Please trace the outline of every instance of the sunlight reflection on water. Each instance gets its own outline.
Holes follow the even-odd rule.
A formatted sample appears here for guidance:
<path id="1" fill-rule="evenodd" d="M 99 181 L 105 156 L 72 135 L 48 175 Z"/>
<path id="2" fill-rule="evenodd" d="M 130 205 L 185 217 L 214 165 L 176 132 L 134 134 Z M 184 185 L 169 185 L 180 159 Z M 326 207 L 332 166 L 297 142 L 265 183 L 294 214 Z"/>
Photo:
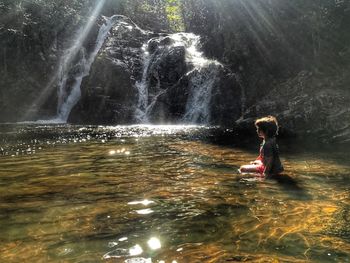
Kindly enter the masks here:
<path id="1" fill-rule="evenodd" d="M 8 149 L 27 148 L 36 149 L 35 154 L 26 154 L 14 156 L 1 156 L 0 183 L 0 222 L 2 237 L 0 241 L 0 257 L 6 262 L 16 262 L 30 258 L 34 262 L 76 262 L 110 260 L 114 262 L 218 262 L 234 261 L 272 262 L 277 258 L 283 262 L 348 262 L 350 247 L 350 204 L 350 162 L 338 157 L 338 153 L 322 152 L 281 153 L 287 173 L 280 178 L 267 180 L 237 173 L 237 168 L 256 157 L 256 152 L 233 147 L 217 145 L 198 138 L 197 133 L 204 134 L 208 128 L 192 127 L 185 131 L 177 127 L 175 132 L 167 135 L 158 131 L 157 135 L 143 127 L 136 138 L 138 128 L 98 127 L 48 126 L 44 127 L 22 127 L 8 128 L 0 136 L 8 138 Z M 17 139 L 13 133 L 20 128 Z M 87 141 L 74 142 L 83 139 Z"/>

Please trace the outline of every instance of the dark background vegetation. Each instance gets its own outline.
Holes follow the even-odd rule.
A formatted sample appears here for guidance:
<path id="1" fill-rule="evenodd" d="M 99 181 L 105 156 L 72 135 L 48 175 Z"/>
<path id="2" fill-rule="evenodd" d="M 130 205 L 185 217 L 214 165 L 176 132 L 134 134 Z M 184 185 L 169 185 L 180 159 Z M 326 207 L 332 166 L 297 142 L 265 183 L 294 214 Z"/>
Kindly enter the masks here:
<path id="1" fill-rule="evenodd" d="M 206 56 L 217 59 L 236 74 L 244 88 L 243 101 L 242 121 L 261 115 L 274 114 L 286 123 L 286 127 L 297 132 L 302 131 L 309 133 L 317 132 L 328 138 L 332 135 L 334 140 L 347 141 L 350 137 L 349 127 L 350 43 L 350 0 L 255 0 L 251 1 L 239 0 L 165 0 L 107 0 L 101 15 L 123 14 L 129 17 L 142 28 L 158 32 L 172 32 L 183 31 L 192 32 L 202 37 L 203 50 Z M 0 0 L 0 122 L 19 121 L 27 113 L 38 107 L 46 108 L 48 116 L 56 106 L 54 91 L 42 105 L 35 105 L 34 101 L 48 85 L 55 89 L 52 79 L 64 50 L 69 46 L 79 28 L 86 23 L 97 0 Z M 97 29 L 93 29 L 91 35 L 96 34 Z"/>

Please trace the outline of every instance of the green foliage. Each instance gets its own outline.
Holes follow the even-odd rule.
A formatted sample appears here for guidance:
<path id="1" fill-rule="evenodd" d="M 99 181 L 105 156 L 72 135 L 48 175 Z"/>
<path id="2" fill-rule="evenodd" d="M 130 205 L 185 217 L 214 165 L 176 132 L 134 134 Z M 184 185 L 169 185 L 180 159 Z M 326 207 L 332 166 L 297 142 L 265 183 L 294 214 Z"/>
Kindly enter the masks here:
<path id="1" fill-rule="evenodd" d="M 184 31 L 185 28 L 183 20 L 183 4 L 182 0 L 124 0 L 123 5 L 123 13 L 139 24 L 154 31 L 170 31 L 175 32 Z"/>
<path id="2" fill-rule="evenodd" d="M 131 19 L 142 27 L 148 29 L 155 31 L 163 31 L 168 30 L 168 27 L 164 9 L 164 5 L 162 0 L 125 0 L 124 5 L 123 12 L 118 14 L 123 14 L 131 18 Z"/>
<path id="3" fill-rule="evenodd" d="M 182 11 L 182 5 L 181 1 L 177 0 L 167 0 L 166 3 L 165 9 L 168 21 L 171 29 L 176 32 L 183 31 L 185 30 Z"/>

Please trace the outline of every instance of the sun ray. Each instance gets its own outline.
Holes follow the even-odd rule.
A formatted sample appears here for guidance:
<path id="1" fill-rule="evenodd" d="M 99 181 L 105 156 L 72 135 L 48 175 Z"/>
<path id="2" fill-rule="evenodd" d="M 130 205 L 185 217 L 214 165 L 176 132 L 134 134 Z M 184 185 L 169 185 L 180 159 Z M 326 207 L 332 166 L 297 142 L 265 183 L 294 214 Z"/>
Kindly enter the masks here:
<path id="1" fill-rule="evenodd" d="M 36 100 L 32 104 L 30 108 L 37 110 L 44 104 L 52 92 L 56 85 L 63 71 L 67 69 L 75 58 L 81 49 L 85 40 L 91 31 L 92 28 L 101 12 L 106 0 L 102 0 L 100 1 L 96 1 L 96 4 L 90 16 L 88 21 L 82 28 L 77 35 L 77 38 L 73 41 L 73 45 L 68 49 L 67 54 L 63 55 L 59 61 L 58 65 L 56 67 L 55 71 L 45 87 L 38 96 Z M 21 119 L 25 121 L 29 120 L 34 117 L 30 111 L 27 111 Z"/>

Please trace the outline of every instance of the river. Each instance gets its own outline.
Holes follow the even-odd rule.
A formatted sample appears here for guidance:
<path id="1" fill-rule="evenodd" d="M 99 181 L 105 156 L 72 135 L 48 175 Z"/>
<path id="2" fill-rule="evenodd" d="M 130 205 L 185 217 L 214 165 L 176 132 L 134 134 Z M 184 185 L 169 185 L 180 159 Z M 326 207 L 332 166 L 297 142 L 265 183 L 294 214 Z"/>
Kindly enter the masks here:
<path id="1" fill-rule="evenodd" d="M 280 141 L 282 161 L 286 170 L 284 175 L 276 179 L 265 179 L 252 175 L 240 175 L 237 171 L 238 167 L 256 158 L 258 146 L 227 143 L 215 143 L 212 139 L 218 128 L 191 126 L 87 126 L 23 124 L 19 125 L 0 125 L 0 257 L 2 262 L 111 262 L 146 263 L 222 262 L 350 262 L 350 169 L 349 152 L 343 149 L 308 147 L 291 142 Z"/>

